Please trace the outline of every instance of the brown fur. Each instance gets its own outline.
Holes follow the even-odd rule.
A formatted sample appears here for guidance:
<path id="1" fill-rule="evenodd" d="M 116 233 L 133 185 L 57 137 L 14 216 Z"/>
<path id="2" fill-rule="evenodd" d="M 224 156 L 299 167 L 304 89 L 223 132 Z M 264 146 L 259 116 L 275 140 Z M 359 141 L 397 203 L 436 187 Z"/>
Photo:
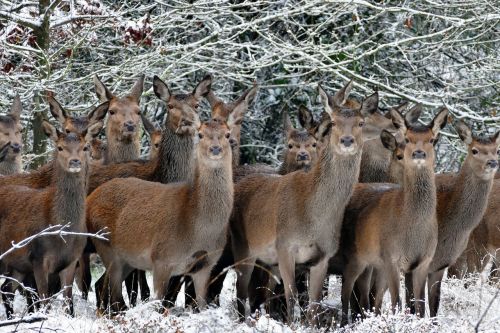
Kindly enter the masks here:
<path id="1" fill-rule="evenodd" d="M 121 296 L 121 282 L 131 269 L 153 270 L 155 290 L 159 300 L 164 298 L 170 276 L 185 274 L 191 275 L 194 280 L 199 307 L 203 305 L 210 271 L 220 254 L 225 242 L 225 226 L 229 218 L 233 199 L 231 160 L 231 151 L 229 141 L 229 128 L 216 121 L 202 125 L 200 132 L 200 141 L 197 148 L 197 166 L 193 182 L 166 185 L 141 181 L 137 179 L 117 179 L 103 185 L 89 196 L 87 224 L 90 230 L 97 230 L 103 227 L 108 227 L 111 233 L 109 242 L 95 241 L 95 245 L 107 268 L 111 289 L 112 308 L 116 310 L 123 307 L 123 300 Z M 202 267 L 195 267 L 200 255 L 204 258 Z M 222 149 L 220 154 L 213 153 L 212 149 Z M 141 229 L 135 225 L 140 222 Z"/>
<path id="2" fill-rule="evenodd" d="M 418 300 L 423 299 L 423 295 L 426 273 L 433 256 L 437 241 L 437 230 L 436 207 L 437 203 L 433 169 L 434 157 L 433 141 L 437 138 L 440 128 L 446 124 L 447 110 L 442 110 L 428 127 L 411 127 L 396 110 L 391 110 L 394 126 L 400 130 L 407 140 L 404 153 L 404 175 L 403 188 L 389 191 L 382 194 L 375 204 L 371 204 L 362 210 L 355 225 L 354 239 L 343 274 L 342 297 L 342 324 L 347 323 L 347 313 L 354 284 L 360 277 L 361 305 L 367 309 L 370 279 L 361 274 L 372 265 L 379 277 L 383 276 L 388 279 L 391 295 L 392 307 L 399 301 L 399 270 L 411 273 L 415 294 Z M 384 287 L 377 289 L 375 309 L 380 310 Z M 417 302 L 416 307 L 419 313 L 423 316 L 425 307 Z M 417 156 L 425 152 L 423 159 Z"/>
<path id="3" fill-rule="evenodd" d="M 294 274 L 296 265 L 310 263 L 311 269 L 310 300 L 312 316 L 316 310 L 313 302 L 318 301 L 326 271 L 328 260 L 336 252 L 343 209 L 348 202 L 358 175 L 361 150 L 363 143 L 361 127 L 364 123 L 364 115 L 371 112 L 364 107 L 373 104 L 370 97 L 363 103 L 362 112 L 342 108 L 337 105 L 345 102 L 344 89 L 331 98 L 320 87 L 320 93 L 325 110 L 329 113 L 331 118 L 323 122 L 333 124 L 327 146 L 323 151 L 318 163 L 308 172 L 298 171 L 282 176 L 254 175 L 246 178 L 236 185 L 234 210 L 230 225 L 235 263 L 245 263 L 238 266 L 240 273 L 237 284 L 238 306 L 240 314 L 244 314 L 244 304 L 253 263 L 258 259 L 269 265 L 277 265 L 284 282 L 289 320 L 292 313 L 292 299 L 296 295 Z"/>
<path id="4" fill-rule="evenodd" d="M 21 116 L 22 108 L 20 97 L 16 95 L 10 112 L 6 115 L 0 115 L 0 147 L 4 147 L 9 142 L 9 147 L 4 151 L 5 153 L 3 157 L 0 161 L 0 175 L 11 175 L 19 173 L 22 171 L 22 164 L 21 155 L 23 143 L 22 142 L 22 128 L 20 116 Z"/>
<path id="5" fill-rule="evenodd" d="M 109 101 L 108 118 L 106 122 L 106 129 L 107 147 L 103 162 L 105 164 L 118 163 L 138 159 L 140 154 L 140 136 L 139 125 L 141 120 L 140 116 L 141 110 L 139 105 L 144 83 L 144 75 L 141 75 L 127 95 L 123 97 L 119 97 L 111 93 L 96 74 L 93 79 L 97 96 L 101 102 Z"/>
<path id="6" fill-rule="evenodd" d="M 54 184 L 42 190 L 28 188 L 21 186 L 5 186 L 0 189 L 0 251 L 4 252 L 11 247 L 11 241 L 18 242 L 41 231 L 51 225 L 69 225 L 66 231 L 79 232 L 86 232 L 85 219 L 85 200 L 87 189 L 90 156 L 87 142 L 91 138 L 72 133 L 68 134 L 60 132 L 47 122 L 43 122 L 44 130 L 50 136 L 57 148 L 54 160 Z M 7 267 L 7 274 L 17 273 L 22 281 L 24 276 L 34 274 L 39 295 L 43 299 L 49 296 L 49 275 L 54 274 L 59 274 L 63 286 L 66 286 L 64 294 L 69 303 L 71 315 L 73 313 L 71 289 L 76 262 L 81 254 L 86 243 L 86 237 L 66 236 L 62 239 L 58 236 L 39 237 L 28 245 L 6 256 L 2 261 L 3 266 Z M 24 209 L 20 210 L 21 205 Z"/>

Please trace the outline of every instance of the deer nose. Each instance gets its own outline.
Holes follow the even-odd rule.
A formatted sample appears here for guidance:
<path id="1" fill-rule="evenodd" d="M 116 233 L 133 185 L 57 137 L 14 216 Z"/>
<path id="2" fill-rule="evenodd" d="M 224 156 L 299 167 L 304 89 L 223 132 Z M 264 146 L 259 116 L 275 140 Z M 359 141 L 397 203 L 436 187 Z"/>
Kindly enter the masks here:
<path id="1" fill-rule="evenodd" d="M 306 152 L 301 152 L 299 153 L 298 154 L 297 159 L 300 161 L 309 160 L 309 154 Z"/>
<path id="2" fill-rule="evenodd" d="M 424 151 L 420 150 L 417 150 L 413 152 L 412 157 L 414 159 L 425 159 L 426 157 L 426 153 Z"/>
<path id="3" fill-rule="evenodd" d="M 124 123 L 124 126 L 128 131 L 133 132 L 135 129 L 135 125 L 132 121 L 128 121 Z"/>
<path id="4" fill-rule="evenodd" d="M 222 147 L 220 146 L 211 146 L 209 149 L 210 152 L 214 155 L 219 155 L 222 151 Z"/>
<path id="5" fill-rule="evenodd" d="M 81 167 L 81 161 L 78 159 L 73 159 L 69 161 L 69 166 L 75 168 Z"/>
<path id="6" fill-rule="evenodd" d="M 350 147 L 354 142 L 354 137 L 350 136 L 342 136 L 340 140 L 341 144 L 342 144 L 346 147 Z"/>
<path id="7" fill-rule="evenodd" d="M 499 164 L 497 160 L 488 160 L 487 162 L 487 166 L 490 168 L 494 169 L 498 167 Z"/>
<path id="8" fill-rule="evenodd" d="M 19 153 L 21 149 L 21 145 L 18 143 L 13 143 L 9 146 L 11 146 L 13 152 L 15 153 Z"/>

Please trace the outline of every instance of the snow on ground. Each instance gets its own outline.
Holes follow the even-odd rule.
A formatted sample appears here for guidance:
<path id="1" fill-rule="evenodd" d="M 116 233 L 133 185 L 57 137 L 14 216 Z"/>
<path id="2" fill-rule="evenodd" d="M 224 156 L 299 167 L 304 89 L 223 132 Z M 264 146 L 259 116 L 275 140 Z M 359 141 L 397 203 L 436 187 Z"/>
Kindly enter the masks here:
<path id="1" fill-rule="evenodd" d="M 298 324 L 287 326 L 264 315 L 246 323 L 239 323 L 232 309 L 232 301 L 235 295 L 235 273 L 231 271 L 226 279 L 221 304 L 218 308 L 213 307 L 199 313 L 194 313 L 189 310 L 182 311 L 176 308 L 167 315 L 158 312 L 158 302 L 143 303 L 128 311 L 123 315 L 112 319 L 96 316 L 95 296 L 92 292 L 88 302 L 82 299 L 76 290 L 75 295 L 76 318 L 68 317 L 64 312 L 60 301 L 53 302 L 52 309 L 45 312 L 48 319 L 42 322 L 0 328 L 0 332 L 10 332 L 14 330 L 18 332 L 125 332 L 170 332 L 174 333 L 223 332 L 270 332 L 277 333 L 300 332 L 335 331 L 348 333 L 375 332 L 474 332 L 476 324 L 480 321 L 478 332 L 500 332 L 500 299 L 497 294 L 499 286 L 485 282 L 483 277 L 476 275 L 465 280 L 449 279 L 445 280 L 442 295 L 442 305 L 439 318 L 433 319 L 427 318 L 421 319 L 409 314 L 404 310 L 395 314 L 385 313 L 381 316 L 370 316 L 365 320 L 341 329 L 334 324 L 330 329 L 315 330 Z M 324 303 L 333 309 L 332 313 L 338 313 L 340 306 L 340 280 L 332 277 L 329 284 L 329 297 Z M 15 304 L 16 315 L 21 316 L 25 307 L 25 300 L 17 294 Z M 0 321 L 5 319 L 4 309 L 0 307 Z M 179 296 L 178 305 L 182 305 L 183 299 Z"/>

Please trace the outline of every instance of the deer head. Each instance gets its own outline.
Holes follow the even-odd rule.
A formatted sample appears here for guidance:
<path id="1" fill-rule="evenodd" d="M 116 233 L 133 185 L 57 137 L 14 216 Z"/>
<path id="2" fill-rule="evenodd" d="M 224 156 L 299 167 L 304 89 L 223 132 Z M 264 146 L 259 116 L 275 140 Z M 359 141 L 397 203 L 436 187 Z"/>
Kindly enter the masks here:
<path id="1" fill-rule="evenodd" d="M 167 104 L 168 112 L 165 127 L 179 135 L 194 135 L 200 126 L 200 120 L 197 110 L 202 97 L 206 95 L 210 90 L 212 79 L 210 75 L 206 75 L 203 79 L 194 89 L 191 94 L 172 94 L 167 86 L 158 76 L 154 76 L 153 83 L 153 89 L 157 97 L 159 98 Z"/>
<path id="2" fill-rule="evenodd" d="M 463 163 L 470 165 L 473 173 L 478 177 L 482 179 L 487 180 L 494 178 L 495 174 L 499 167 L 498 158 L 500 154 L 500 131 L 497 131 L 493 136 L 477 136 L 473 135 L 471 130 L 466 123 L 460 120 L 455 124 L 455 128 L 461 139 L 467 146 L 468 150 L 467 160 Z"/>
<path id="3" fill-rule="evenodd" d="M 144 79 L 144 75 L 141 75 L 128 94 L 122 97 L 114 96 L 99 78 L 96 74 L 93 79 L 97 96 L 101 102 L 109 101 L 108 118 L 106 125 L 108 139 L 111 137 L 115 138 L 119 141 L 129 142 L 134 140 L 137 136 L 140 119 L 141 110 L 139 105 L 141 96 L 143 91 Z"/>
<path id="4" fill-rule="evenodd" d="M 403 160 L 405 168 L 409 167 L 411 168 L 415 167 L 420 168 L 425 166 L 429 168 L 433 168 L 435 157 L 434 146 L 439 134 L 439 132 L 446 124 L 448 112 L 447 108 L 442 108 L 434 118 L 429 125 L 425 126 L 411 124 L 408 117 L 404 118 L 395 108 L 390 110 L 393 123 L 404 139 L 405 143 L 404 156 Z"/>
<path id="5" fill-rule="evenodd" d="M 22 148 L 22 130 L 23 130 L 20 119 L 21 115 L 22 107 L 20 98 L 17 94 L 14 99 L 13 104 L 9 113 L 5 115 L 0 115 L 0 146 L 4 146 L 9 142 L 9 149 L 5 152 L 4 160 L 10 159 L 14 159 L 20 155 Z"/>

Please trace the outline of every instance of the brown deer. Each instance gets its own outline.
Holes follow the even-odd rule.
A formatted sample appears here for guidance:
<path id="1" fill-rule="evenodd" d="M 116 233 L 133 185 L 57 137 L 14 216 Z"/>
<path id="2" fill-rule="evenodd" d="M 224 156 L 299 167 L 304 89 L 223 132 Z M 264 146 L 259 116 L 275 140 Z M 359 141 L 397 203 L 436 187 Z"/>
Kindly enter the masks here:
<path id="1" fill-rule="evenodd" d="M 86 232 L 85 217 L 85 202 L 89 172 L 88 133 L 84 132 L 80 135 L 73 133 L 68 134 L 60 132 L 48 122 L 44 121 L 43 126 L 45 132 L 52 140 L 56 147 L 54 169 L 54 184 L 42 190 L 38 190 L 20 186 L 4 186 L 0 188 L 0 251 L 4 252 L 12 246 L 12 242 L 18 242 L 52 225 L 67 225 L 66 231 L 75 232 Z M 8 275 L 17 274 L 19 281 L 23 281 L 25 276 L 34 275 L 39 296 L 42 300 L 49 296 L 49 275 L 58 274 L 64 287 L 64 295 L 69 307 L 69 312 L 73 315 L 72 292 L 73 276 L 77 260 L 80 256 L 86 243 L 86 237 L 72 236 L 62 237 L 58 236 L 49 236 L 37 238 L 28 245 L 13 252 L 2 259 L 2 263 L 5 268 L 4 273 Z M 108 102 L 98 107 L 108 107 Z"/>
<path id="2" fill-rule="evenodd" d="M 342 295 L 342 324 L 346 324 L 349 305 L 354 284 L 358 279 L 362 308 L 368 308 L 368 295 L 370 288 L 370 276 L 364 276 L 367 268 L 373 267 L 378 277 L 384 276 L 385 280 L 379 277 L 376 282 L 384 284 L 386 279 L 390 288 L 392 308 L 399 302 L 399 276 L 400 270 L 411 274 L 414 293 L 418 301 L 423 299 L 426 275 L 437 243 L 436 192 L 433 167 L 435 155 L 433 144 L 439 134 L 440 129 L 445 127 L 448 111 L 443 108 L 428 126 L 412 126 L 394 109 L 390 111 L 394 125 L 404 135 L 406 143 L 404 154 L 404 178 L 402 188 L 389 191 L 382 194 L 375 204 L 369 205 L 361 211 L 354 227 L 354 237 L 343 272 Z M 375 309 L 380 312 L 384 286 L 376 286 Z M 415 304 L 418 314 L 423 315 L 426 308 L 419 302 Z"/>
<path id="3" fill-rule="evenodd" d="M 324 132 L 319 135 L 321 139 L 330 134 L 318 163 L 309 172 L 299 171 L 282 176 L 252 175 L 244 179 L 236 185 L 234 211 L 230 221 L 231 238 L 234 257 L 240 272 L 237 283 L 238 310 L 241 315 L 245 314 L 244 303 L 248 294 L 248 286 L 254 262 L 258 259 L 268 265 L 273 266 L 277 265 L 284 284 L 288 315 L 288 319 L 292 320 L 293 300 L 296 295 L 295 278 L 295 269 L 297 265 L 304 265 L 310 268 L 309 299 L 310 305 L 309 313 L 311 319 L 315 321 L 315 314 L 327 268 L 328 260 L 337 250 L 343 211 L 352 193 L 354 185 L 358 177 L 363 141 L 362 129 L 365 122 L 365 116 L 371 115 L 376 109 L 378 102 L 378 93 L 366 98 L 359 111 L 341 107 L 345 102 L 345 88 L 338 92 L 332 98 L 319 86 L 319 91 L 323 105 L 330 118 L 324 120 Z"/>
<path id="4" fill-rule="evenodd" d="M 162 137 L 162 132 L 161 127 L 157 125 L 152 123 L 145 115 L 141 113 L 141 117 L 143 125 L 150 138 L 150 142 L 149 159 L 153 160 L 157 158 Z"/>
<path id="5" fill-rule="evenodd" d="M 107 269 L 106 276 L 111 289 L 111 306 L 114 311 L 122 309 L 124 305 L 121 293 L 121 284 L 124 277 L 134 268 L 153 271 L 154 287 L 157 299 L 163 300 L 166 293 L 169 280 L 171 276 L 187 274 L 191 276 L 195 286 L 198 306 L 203 307 L 211 270 L 220 255 L 226 239 L 225 230 L 231 211 L 233 199 L 231 143 L 229 143 L 230 129 L 226 124 L 214 120 L 202 125 L 199 130 L 199 141 L 195 152 L 197 164 L 192 181 L 166 185 L 134 179 L 117 179 L 104 184 L 91 194 L 88 199 L 87 224 L 90 230 L 99 230 L 105 226 L 111 231 L 109 242 L 93 241 Z"/>
<path id="6" fill-rule="evenodd" d="M 198 84 L 191 93 L 185 94 L 179 93 L 173 94 L 165 83 L 157 75 L 153 79 L 153 89 L 158 98 L 167 104 L 168 111 L 158 152 L 158 159 L 146 161 L 134 161 L 126 163 L 119 163 L 107 166 L 95 166 L 90 178 L 89 193 L 104 183 L 114 178 L 134 177 L 146 180 L 165 183 L 184 181 L 192 179 L 194 167 L 194 142 L 193 136 L 200 123 L 197 111 L 200 101 L 210 90 L 212 79 L 208 74 Z M 104 281 L 104 275 L 96 284 L 96 294 L 102 288 Z M 101 297 L 97 297 L 98 307 L 106 308 L 106 298 L 105 303 L 101 305 Z"/>
<path id="7" fill-rule="evenodd" d="M 238 99 L 230 103 L 225 103 L 222 99 L 218 98 L 211 89 L 206 96 L 206 97 L 211 107 L 211 115 L 212 119 L 220 119 L 227 122 L 231 127 L 231 136 L 230 140 L 233 150 L 233 167 L 240 165 L 240 152 L 239 147 L 241 139 L 241 127 L 244 116 L 256 95 L 259 86 L 254 82 L 253 87 L 244 92 Z"/>
<path id="8" fill-rule="evenodd" d="M 0 115 L 0 146 L 4 146 L 9 142 L 11 147 L 5 151 L 5 155 L 0 163 L 0 175 L 11 175 L 19 173 L 22 171 L 22 162 L 21 158 L 22 142 L 22 131 L 21 118 L 22 107 L 20 97 L 16 94 L 10 112 L 6 115 Z"/>
<path id="9" fill-rule="evenodd" d="M 141 110 L 139 105 L 144 83 L 144 75 L 141 75 L 127 95 L 123 97 L 119 97 L 111 93 L 97 75 L 94 75 L 93 79 L 97 96 L 101 102 L 109 101 L 110 105 L 108 118 L 106 124 L 106 129 L 107 147 L 103 162 L 105 164 L 124 162 L 138 159 L 140 155 L 140 133 L 138 129 L 141 120 L 140 116 Z"/>
<path id="10" fill-rule="evenodd" d="M 492 187 L 495 174 L 498 169 L 498 154 L 500 143 L 500 130 L 490 137 L 483 137 L 474 136 L 468 126 L 463 122 L 458 122 L 456 129 L 463 142 L 468 145 L 468 153 L 459 174 L 450 180 L 450 177 L 437 177 L 438 191 L 438 208 L 437 212 L 439 225 L 438 234 L 438 244 L 432 261 L 429 268 L 428 284 L 429 292 L 429 306 L 431 316 L 436 316 L 439 306 L 441 283 L 445 269 L 454 263 L 466 248 L 469 237 L 472 232 L 479 224 L 487 207 L 489 195 Z"/>

